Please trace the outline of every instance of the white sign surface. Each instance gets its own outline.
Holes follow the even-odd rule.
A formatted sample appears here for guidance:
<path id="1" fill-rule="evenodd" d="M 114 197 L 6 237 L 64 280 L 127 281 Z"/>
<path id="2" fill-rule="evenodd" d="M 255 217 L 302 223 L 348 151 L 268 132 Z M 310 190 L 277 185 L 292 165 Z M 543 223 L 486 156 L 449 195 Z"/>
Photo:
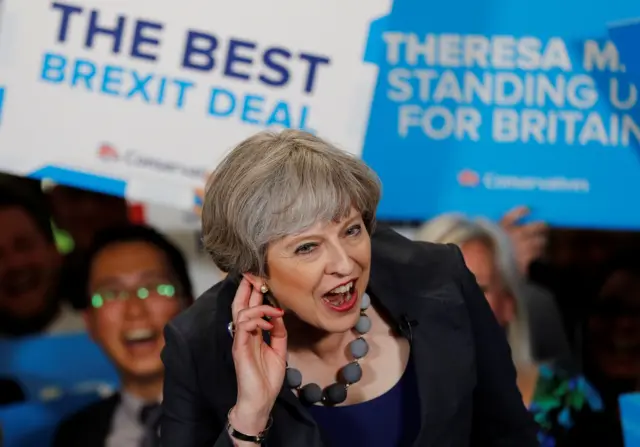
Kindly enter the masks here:
<path id="1" fill-rule="evenodd" d="M 387 12 L 389 0 L 347 2 L 339 0 L 236 0 L 232 2 L 219 0 L 90 0 L 84 1 L 4 0 L 0 26 L 0 97 L 0 170 L 52 179 L 65 183 L 189 209 L 193 204 L 193 189 L 201 186 L 206 175 L 230 148 L 246 137 L 262 129 L 299 128 L 309 130 L 359 154 L 362 147 L 377 71 L 376 67 L 362 61 L 371 22 Z"/>

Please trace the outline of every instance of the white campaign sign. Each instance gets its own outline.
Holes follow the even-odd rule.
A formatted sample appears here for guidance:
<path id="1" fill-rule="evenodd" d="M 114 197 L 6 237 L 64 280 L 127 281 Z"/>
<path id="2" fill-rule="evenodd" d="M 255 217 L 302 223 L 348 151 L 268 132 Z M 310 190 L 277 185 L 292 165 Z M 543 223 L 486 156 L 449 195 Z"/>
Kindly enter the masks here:
<path id="1" fill-rule="evenodd" d="M 298 128 L 310 130 L 359 155 L 362 147 L 378 68 L 362 61 L 371 21 L 388 13 L 389 0 L 351 2 L 340 0 L 233 0 L 88 0 L 84 1 L 4 0 L 0 26 L 0 170 L 57 180 L 61 182 L 188 209 L 193 205 L 193 188 L 202 186 L 205 176 L 231 147 L 246 137 L 262 129 Z"/>

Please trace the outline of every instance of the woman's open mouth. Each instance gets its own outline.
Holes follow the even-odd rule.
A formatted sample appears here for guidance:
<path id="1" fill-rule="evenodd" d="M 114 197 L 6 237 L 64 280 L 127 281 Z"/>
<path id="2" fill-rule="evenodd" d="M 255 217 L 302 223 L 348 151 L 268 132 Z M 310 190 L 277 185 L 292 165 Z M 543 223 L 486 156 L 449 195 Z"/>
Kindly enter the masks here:
<path id="1" fill-rule="evenodd" d="M 355 306 L 357 299 L 357 289 L 355 288 L 356 280 L 354 279 L 347 283 L 339 286 L 324 295 L 323 296 L 322 301 L 332 310 L 339 312 L 346 312 L 350 310 Z"/>

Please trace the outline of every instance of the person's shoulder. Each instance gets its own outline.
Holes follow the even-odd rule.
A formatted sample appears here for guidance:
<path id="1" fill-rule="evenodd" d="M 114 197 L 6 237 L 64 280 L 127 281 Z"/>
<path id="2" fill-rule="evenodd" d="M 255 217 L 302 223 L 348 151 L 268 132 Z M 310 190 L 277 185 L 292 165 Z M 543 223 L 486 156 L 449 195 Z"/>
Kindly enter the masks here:
<path id="1" fill-rule="evenodd" d="M 192 340 L 202 334 L 211 334 L 211 328 L 216 325 L 221 312 L 230 312 L 230 305 L 237 289 L 238 283 L 234 277 L 228 276 L 224 279 L 216 284 L 199 296 L 191 306 L 182 312 L 170 322 L 170 325 L 188 340 Z"/>
<path id="2" fill-rule="evenodd" d="M 450 280 L 459 275 L 464 262 L 460 251 L 456 245 L 415 241 L 402 235 L 390 227 L 380 225 L 372 235 L 372 256 L 375 263 L 383 264 L 392 269 L 399 268 L 411 273 L 417 274 L 424 278 L 425 274 L 429 277 Z"/>
<path id="3" fill-rule="evenodd" d="M 97 426 L 108 424 L 107 420 L 110 420 L 120 399 L 119 394 L 115 394 L 107 398 L 97 401 L 85 407 L 66 418 L 60 423 L 56 431 L 56 446 L 61 445 L 62 442 L 68 442 L 78 434 L 86 433 L 97 428 Z"/>
<path id="4" fill-rule="evenodd" d="M 109 397 L 97 401 L 85 407 L 63 420 L 61 426 L 74 426 L 94 422 L 97 418 L 112 414 L 115 410 L 115 408 L 120 400 L 119 394 L 114 394 Z"/>

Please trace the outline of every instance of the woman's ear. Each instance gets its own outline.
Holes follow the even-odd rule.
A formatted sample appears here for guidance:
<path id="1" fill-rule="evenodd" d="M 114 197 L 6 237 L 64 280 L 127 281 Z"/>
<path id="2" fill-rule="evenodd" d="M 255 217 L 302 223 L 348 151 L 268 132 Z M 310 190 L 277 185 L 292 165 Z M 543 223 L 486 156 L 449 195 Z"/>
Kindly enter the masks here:
<path id="1" fill-rule="evenodd" d="M 242 276 L 250 283 L 254 289 L 260 290 L 263 285 L 265 284 L 265 280 L 262 278 L 256 275 L 250 273 L 246 273 Z"/>
<path id="2" fill-rule="evenodd" d="M 266 279 L 246 272 L 243 276 L 252 286 L 255 289 L 261 292 L 271 305 L 275 307 L 281 307 L 275 299 L 269 289 L 266 283 Z"/>

